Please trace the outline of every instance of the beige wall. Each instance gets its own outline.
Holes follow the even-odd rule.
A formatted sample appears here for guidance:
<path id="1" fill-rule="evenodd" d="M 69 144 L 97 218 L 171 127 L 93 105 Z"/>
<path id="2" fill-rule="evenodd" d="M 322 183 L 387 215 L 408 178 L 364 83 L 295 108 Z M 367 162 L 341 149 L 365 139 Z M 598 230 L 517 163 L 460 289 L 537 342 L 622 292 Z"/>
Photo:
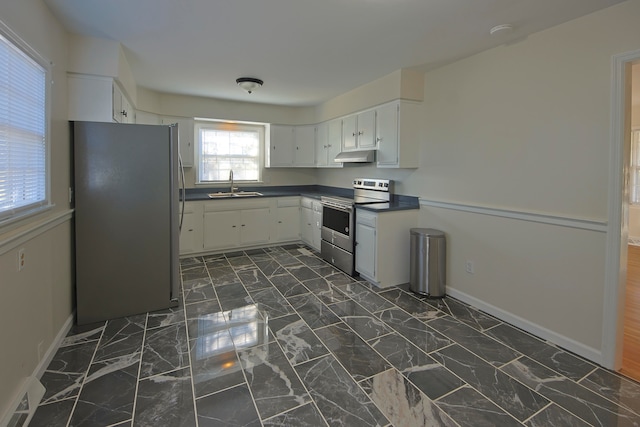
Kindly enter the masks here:
<path id="1" fill-rule="evenodd" d="M 69 208 L 67 193 L 70 181 L 70 152 L 66 103 L 67 35 L 40 0 L 0 1 L 0 19 L 40 54 L 53 62 L 53 76 L 55 83 L 52 88 L 50 148 L 51 152 L 51 189 L 53 210 L 9 227 L 0 228 L 0 338 L 3 347 L 0 353 L 0 419 L 26 378 L 33 373 L 39 361 L 38 346 L 41 342 L 45 352 L 72 312 L 71 223 L 65 214 Z M 22 272 L 17 272 L 17 250 L 24 247 L 26 255 L 26 267 Z M 44 232 L 34 230 L 35 225 L 54 219 L 60 217 Z"/>
<path id="2" fill-rule="evenodd" d="M 400 181 L 397 186 L 399 193 L 416 195 L 428 200 L 566 218 L 569 222 L 587 219 L 601 225 L 607 223 L 608 181 L 612 55 L 640 49 L 640 1 L 633 0 L 533 35 L 518 43 L 499 47 L 425 74 L 424 117 L 420 168 L 413 171 L 385 172 L 367 165 L 317 173 L 319 184 L 347 186 L 351 178 L 367 175 L 386 176 Z M 449 287 L 460 295 L 480 302 L 526 327 L 594 359 L 598 359 L 601 347 L 604 280 L 605 233 L 489 216 L 482 214 L 423 206 L 421 210 L 421 225 L 444 229 L 449 238 L 448 261 Z M 472 276 L 464 272 L 464 260 L 474 260 L 476 273 Z"/>

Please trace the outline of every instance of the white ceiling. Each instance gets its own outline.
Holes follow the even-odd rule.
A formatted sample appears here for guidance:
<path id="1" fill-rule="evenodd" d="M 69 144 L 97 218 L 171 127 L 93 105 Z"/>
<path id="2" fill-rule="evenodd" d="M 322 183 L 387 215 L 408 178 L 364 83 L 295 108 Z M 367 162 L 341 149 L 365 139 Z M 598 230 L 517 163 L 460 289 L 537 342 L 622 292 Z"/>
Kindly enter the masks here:
<path id="1" fill-rule="evenodd" d="M 431 69 L 501 44 L 515 42 L 533 33 L 623 1 L 618 0 L 130 0 L 43 0 L 70 32 L 118 41 L 122 44 L 137 84 L 158 91 L 244 101 L 295 106 L 315 105 L 402 68 Z M 242 76 L 264 79 L 265 86 L 249 95 L 236 86 L 235 79 Z M 498 24 L 513 24 L 514 30 L 509 34 L 490 35 L 489 30 Z"/>

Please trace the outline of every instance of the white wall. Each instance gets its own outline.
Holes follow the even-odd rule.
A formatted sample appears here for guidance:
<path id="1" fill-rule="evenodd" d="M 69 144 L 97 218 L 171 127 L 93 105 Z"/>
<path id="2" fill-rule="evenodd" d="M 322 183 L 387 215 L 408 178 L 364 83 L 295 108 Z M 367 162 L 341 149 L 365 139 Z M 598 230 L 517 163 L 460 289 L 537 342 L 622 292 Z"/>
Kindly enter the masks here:
<path id="1" fill-rule="evenodd" d="M 601 231 L 607 222 L 608 181 L 612 55 L 640 49 L 640 1 L 632 0 L 533 35 L 518 43 L 493 49 L 425 74 L 424 117 L 420 169 L 385 173 L 369 166 L 318 172 L 318 184 L 345 186 L 353 177 L 366 175 L 385 176 L 398 180 L 398 192 L 420 196 L 425 200 L 456 203 L 471 208 L 486 208 L 543 215 L 580 225 L 584 219 Z M 448 286 L 456 295 L 478 302 L 525 327 L 595 360 L 599 359 L 602 339 L 605 241 L 604 232 L 510 219 L 422 205 L 420 225 L 443 229 L 448 235 Z M 475 261 L 476 273 L 472 276 L 464 272 L 464 262 L 467 258 Z"/>
<path id="2" fill-rule="evenodd" d="M 0 354 L 0 419 L 28 376 L 32 375 L 39 362 L 38 344 L 45 352 L 72 312 L 72 261 L 71 257 L 72 233 L 67 192 L 70 182 L 70 152 L 67 113 L 66 79 L 67 65 L 67 35 L 41 0 L 0 1 L 0 19 L 43 56 L 54 63 L 53 70 L 51 133 L 51 187 L 53 210 L 9 227 L 0 228 L 0 335 L 1 349 Z M 17 250 L 24 247 L 26 255 L 26 266 L 22 272 L 17 272 Z M 37 226 L 49 223 L 43 229 Z"/>

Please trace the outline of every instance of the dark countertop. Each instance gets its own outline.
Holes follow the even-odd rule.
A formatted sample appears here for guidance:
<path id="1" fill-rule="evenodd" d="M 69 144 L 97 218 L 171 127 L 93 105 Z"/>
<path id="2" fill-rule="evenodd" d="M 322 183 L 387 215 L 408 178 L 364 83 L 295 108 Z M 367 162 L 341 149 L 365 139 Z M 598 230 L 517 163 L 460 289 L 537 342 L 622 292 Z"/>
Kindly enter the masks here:
<path id="1" fill-rule="evenodd" d="M 315 185 L 308 185 L 306 186 L 293 186 L 247 187 L 243 186 L 237 191 L 257 191 L 263 195 L 258 198 L 271 197 L 303 196 L 320 200 L 321 196 L 326 195 L 341 196 L 339 197 L 353 198 L 353 190 L 344 188 Z M 399 195 L 393 195 L 393 199 L 387 206 L 377 205 L 358 205 L 357 208 L 378 212 L 401 210 L 419 209 L 419 201 L 418 197 Z M 230 190 L 225 187 L 221 188 L 218 187 L 214 188 L 190 188 L 186 189 L 184 201 L 202 201 L 209 200 L 213 202 L 216 200 L 238 200 L 243 198 L 229 196 L 212 199 L 208 197 L 208 193 L 226 192 Z M 255 197 L 248 197 L 249 200 Z"/>

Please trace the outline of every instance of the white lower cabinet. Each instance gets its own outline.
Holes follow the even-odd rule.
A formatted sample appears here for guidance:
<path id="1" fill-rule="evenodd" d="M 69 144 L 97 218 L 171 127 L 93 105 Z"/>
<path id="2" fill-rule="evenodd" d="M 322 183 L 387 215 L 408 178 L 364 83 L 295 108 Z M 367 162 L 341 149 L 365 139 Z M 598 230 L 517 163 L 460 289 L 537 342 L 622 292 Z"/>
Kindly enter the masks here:
<path id="1" fill-rule="evenodd" d="M 264 246 L 274 243 L 300 241 L 300 219 L 299 196 L 278 198 L 255 198 L 239 200 L 225 200 L 195 201 L 186 203 L 182 229 L 180 235 L 180 254 L 185 255 Z"/>
<path id="2" fill-rule="evenodd" d="M 300 236 L 302 241 L 316 250 L 320 251 L 321 239 L 322 213 L 322 207 L 319 201 L 312 198 L 302 197 L 301 202 L 300 229 Z"/>
<path id="3" fill-rule="evenodd" d="M 204 216 L 204 230 L 203 249 L 220 249 L 233 248 L 239 246 L 240 242 L 240 219 L 236 211 L 226 211 L 216 212 L 218 211 L 209 212 L 205 211 Z"/>
<path id="4" fill-rule="evenodd" d="M 240 211 L 240 246 L 248 246 L 268 243 L 270 239 L 270 208 L 244 209 Z"/>
<path id="5" fill-rule="evenodd" d="M 407 210 L 380 212 L 373 212 L 358 208 L 356 214 L 356 244 L 355 269 L 366 280 L 381 288 L 393 286 L 409 282 L 410 244 L 410 229 L 416 226 L 418 217 L 418 210 Z"/>
<path id="6" fill-rule="evenodd" d="M 202 204 L 195 202 L 187 202 L 184 207 L 184 214 L 180 231 L 179 248 L 181 254 L 187 254 L 200 252 L 203 246 L 202 213 Z"/>
<path id="7" fill-rule="evenodd" d="M 300 197 L 290 197 L 292 198 L 277 199 L 276 217 L 275 215 L 276 222 L 274 227 L 275 231 L 274 242 L 280 242 L 295 241 L 300 239 L 300 232 L 301 228 L 300 219 Z"/>
<path id="8" fill-rule="evenodd" d="M 203 250 L 228 249 L 268 243 L 270 235 L 270 206 L 239 206 L 232 202 L 228 204 L 224 201 L 215 201 L 205 206 L 204 215 L 204 233 Z M 220 204 L 225 204 L 225 206 L 216 206 Z"/>

